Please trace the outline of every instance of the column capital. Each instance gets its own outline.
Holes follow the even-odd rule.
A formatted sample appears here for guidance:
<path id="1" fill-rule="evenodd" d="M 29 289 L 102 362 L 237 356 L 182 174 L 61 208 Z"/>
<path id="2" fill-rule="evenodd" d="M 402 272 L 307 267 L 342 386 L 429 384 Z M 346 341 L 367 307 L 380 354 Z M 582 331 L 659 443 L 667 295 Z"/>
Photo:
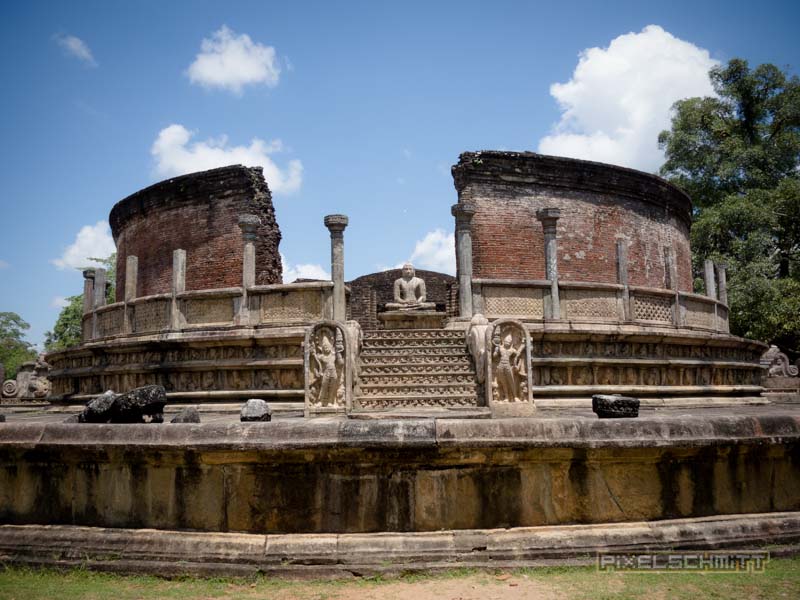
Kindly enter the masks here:
<path id="1" fill-rule="evenodd" d="M 451 213 L 456 219 L 456 223 L 459 224 L 469 225 L 476 211 L 475 205 L 471 203 L 457 203 L 451 206 Z"/>
<path id="2" fill-rule="evenodd" d="M 557 221 L 561 217 L 560 209 L 551 207 L 549 208 L 543 208 L 536 211 L 536 218 L 543 223 L 544 228 L 555 228 Z"/>
<path id="3" fill-rule="evenodd" d="M 96 269 L 94 268 L 88 268 L 83 270 L 83 275 L 84 279 L 89 279 L 94 280 L 96 275 Z"/>
<path id="4" fill-rule="evenodd" d="M 261 223 L 259 218 L 255 215 L 246 214 L 248 215 L 239 215 L 238 224 L 242 231 L 243 239 L 246 241 L 256 241 L 257 230 Z"/>
<path id="5" fill-rule="evenodd" d="M 337 214 L 332 214 L 324 217 L 324 224 L 329 230 L 332 236 L 336 233 L 341 234 L 347 226 L 349 222 L 347 215 Z"/>

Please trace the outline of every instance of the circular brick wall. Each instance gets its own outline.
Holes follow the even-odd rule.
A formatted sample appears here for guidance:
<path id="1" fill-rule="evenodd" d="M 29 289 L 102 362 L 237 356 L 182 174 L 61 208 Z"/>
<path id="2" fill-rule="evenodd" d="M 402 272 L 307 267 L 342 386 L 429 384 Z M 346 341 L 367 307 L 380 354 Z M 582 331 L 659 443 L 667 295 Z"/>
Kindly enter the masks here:
<path id="1" fill-rule="evenodd" d="M 682 191 L 660 178 L 640 171 L 600 163 L 529 153 L 484 151 L 463 153 L 452 170 L 460 202 L 472 202 L 477 209 L 472 221 L 473 273 L 474 278 L 507 279 L 545 279 L 543 228 L 535 213 L 541 208 L 558 208 L 562 213 L 557 225 L 559 279 L 566 281 L 617 283 L 617 240 L 625 240 L 628 248 L 628 276 L 630 285 L 663 288 L 669 287 L 664 250 L 671 249 L 677 266 L 678 289 L 692 291 L 692 280 L 689 232 L 691 221 L 691 201 Z"/>
<path id="2" fill-rule="evenodd" d="M 260 168 L 249 168 L 236 165 L 181 176 L 166 180 L 139 191 L 117 203 L 111 211 L 109 220 L 117 249 L 117 301 L 123 298 L 127 255 L 137 255 L 139 267 L 137 297 L 170 292 L 172 276 L 172 252 L 178 248 L 186 251 L 186 290 L 194 290 L 242 286 L 243 243 L 238 221 L 240 215 L 250 214 L 258 216 L 261 222 L 256 243 L 256 284 L 282 283 L 282 268 L 278 248 L 281 237 L 269 191 Z"/>

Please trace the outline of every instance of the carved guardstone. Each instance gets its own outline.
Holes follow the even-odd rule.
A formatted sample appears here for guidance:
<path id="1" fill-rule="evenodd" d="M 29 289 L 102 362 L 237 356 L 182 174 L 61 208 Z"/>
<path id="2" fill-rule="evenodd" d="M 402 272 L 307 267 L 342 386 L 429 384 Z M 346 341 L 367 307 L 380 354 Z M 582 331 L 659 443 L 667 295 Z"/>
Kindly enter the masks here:
<path id="1" fill-rule="evenodd" d="M 310 327 L 306 334 L 304 346 L 305 393 L 305 417 L 317 414 L 343 413 L 349 412 L 351 405 L 352 375 L 352 362 L 349 355 L 348 331 L 344 323 L 333 321 L 322 321 Z"/>
<path id="2" fill-rule="evenodd" d="M 494 417 L 531 415 L 534 411 L 530 365 L 531 349 L 530 337 L 522 322 L 509 319 L 498 319 L 486 331 L 487 366 L 486 389 L 486 399 Z"/>

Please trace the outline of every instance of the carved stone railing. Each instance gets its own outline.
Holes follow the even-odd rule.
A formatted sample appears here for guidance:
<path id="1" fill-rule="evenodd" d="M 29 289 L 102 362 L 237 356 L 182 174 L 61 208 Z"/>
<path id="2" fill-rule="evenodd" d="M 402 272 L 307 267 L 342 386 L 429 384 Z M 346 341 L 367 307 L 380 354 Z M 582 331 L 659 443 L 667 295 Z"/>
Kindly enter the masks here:
<path id="1" fill-rule="evenodd" d="M 551 281 L 545 280 L 472 279 L 474 310 L 490 319 L 514 318 L 526 321 L 565 321 L 595 323 L 625 323 L 648 327 L 673 327 L 729 333 L 728 308 L 722 301 L 701 295 L 660 288 L 650 288 L 617 284 L 559 281 L 559 319 L 552 319 Z"/>
<path id="2" fill-rule="evenodd" d="M 180 292 L 175 294 L 162 294 L 138 298 L 96 308 L 83 316 L 83 343 L 97 340 L 131 336 L 150 335 L 220 327 L 273 327 L 303 325 L 332 317 L 333 282 L 322 282 L 252 286 L 244 292 L 244 288 L 229 288 Z"/>

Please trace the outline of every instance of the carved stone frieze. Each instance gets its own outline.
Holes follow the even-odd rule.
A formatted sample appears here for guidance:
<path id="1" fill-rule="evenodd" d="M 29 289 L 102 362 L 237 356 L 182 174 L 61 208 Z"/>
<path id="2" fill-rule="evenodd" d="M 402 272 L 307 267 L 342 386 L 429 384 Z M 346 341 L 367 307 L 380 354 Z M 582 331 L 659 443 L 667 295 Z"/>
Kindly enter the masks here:
<path id="1" fill-rule="evenodd" d="M 563 294 L 563 300 L 566 311 L 565 318 L 570 319 L 585 319 L 616 320 L 620 319 L 616 292 L 605 290 L 564 289 Z"/>
<path id="2" fill-rule="evenodd" d="M 323 316 L 323 301 L 319 290 L 293 290 L 291 291 L 275 291 L 260 295 L 261 317 L 261 323 L 274 323 L 278 324 L 314 322 Z"/>

